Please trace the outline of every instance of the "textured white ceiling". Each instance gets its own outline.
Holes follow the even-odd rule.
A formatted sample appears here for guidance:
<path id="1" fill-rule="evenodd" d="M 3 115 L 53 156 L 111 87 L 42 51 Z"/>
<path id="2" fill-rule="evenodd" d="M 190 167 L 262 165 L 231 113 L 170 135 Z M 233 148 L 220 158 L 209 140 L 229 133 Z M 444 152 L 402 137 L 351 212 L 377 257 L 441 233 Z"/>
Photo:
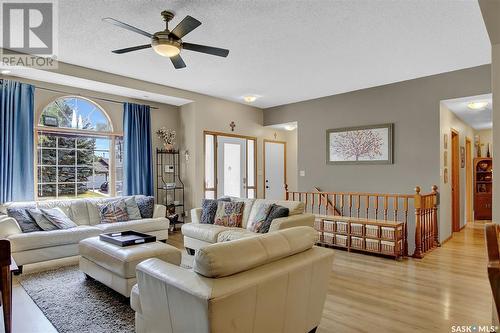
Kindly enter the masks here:
<path id="1" fill-rule="evenodd" d="M 74 0 L 59 1 L 59 57 L 61 61 L 241 102 L 241 96 L 248 94 L 261 96 L 254 104 L 259 107 L 269 107 L 475 66 L 490 63 L 490 46 L 477 1 L 435 0 L 355 0 L 345 1 L 323 0 L 302 1 L 294 0 L 219 1 L 197 0 L 190 1 Z M 168 59 L 158 56 L 150 49 L 123 55 L 112 54 L 110 50 L 148 43 L 147 37 L 121 29 L 101 21 L 103 17 L 112 17 L 153 33 L 163 28 L 160 12 L 164 9 L 173 9 L 177 14 L 172 27 L 188 14 L 200 20 L 203 24 L 185 37 L 185 41 L 227 48 L 231 50 L 227 59 L 185 51 L 182 54 L 188 68 L 175 70 Z"/>
<path id="2" fill-rule="evenodd" d="M 446 100 L 442 101 L 448 109 L 457 115 L 461 119 L 472 127 L 477 130 L 487 129 L 491 129 L 493 124 L 492 121 L 492 94 L 487 94 L 483 95 L 473 96 Z M 477 110 L 472 110 L 467 106 L 472 102 L 488 102 L 488 106 L 483 109 Z"/>

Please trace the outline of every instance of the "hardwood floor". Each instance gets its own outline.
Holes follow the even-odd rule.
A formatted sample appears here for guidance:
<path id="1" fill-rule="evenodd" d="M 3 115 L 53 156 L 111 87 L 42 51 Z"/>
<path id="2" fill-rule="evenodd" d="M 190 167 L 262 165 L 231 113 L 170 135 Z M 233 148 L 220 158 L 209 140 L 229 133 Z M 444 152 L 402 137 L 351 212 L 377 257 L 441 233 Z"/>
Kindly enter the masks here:
<path id="1" fill-rule="evenodd" d="M 409 259 L 398 261 L 361 254 L 335 250 L 335 257 L 330 278 L 329 290 L 320 327 L 317 333 L 337 332 L 451 332 L 451 325 L 491 325 L 491 296 L 486 271 L 486 253 L 482 223 L 471 223 L 441 247 L 434 250 L 421 260 Z M 51 332 L 56 331 L 32 301 L 21 286 L 17 284 L 14 287 L 14 332 Z M 168 243 L 183 249 L 182 234 L 178 231 L 170 236 Z M 74 260 L 68 259 L 66 264 L 75 264 Z"/>
<path id="2" fill-rule="evenodd" d="M 486 252 L 484 240 L 484 223 L 471 223 L 459 233 L 455 233 L 452 239 L 439 248 L 426 255 L 424 259 L 406 259 L 399 261 L 356 253 L 350 253 L 340 250 L 335 250 L 335 258 L 330 277 L 329 290 L 320 327 L 317 333 L 336 332 L 450 332 L 452 325 L 491 325 L 492 299 L 486 271 Z M 169 237 L 168 243 L 182 249 L 182 235 L 178 232 Z"/>

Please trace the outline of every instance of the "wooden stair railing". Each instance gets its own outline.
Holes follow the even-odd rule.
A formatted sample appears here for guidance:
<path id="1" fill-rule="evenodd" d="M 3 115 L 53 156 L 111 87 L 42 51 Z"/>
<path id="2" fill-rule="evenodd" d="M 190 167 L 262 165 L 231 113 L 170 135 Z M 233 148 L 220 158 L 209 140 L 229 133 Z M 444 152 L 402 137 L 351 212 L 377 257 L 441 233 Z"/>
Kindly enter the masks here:
<path id="1" fill-rule="evenodd" d="M 415 250 L 412 257 L 422 258 L 424 254 L 439 245 L 438 222 L 438 215 L 439 195 L 437 186 L 433 186 L 431 192 L 427 194 L 421 194 L 421 187 L 416 187 L 414 194 L 397 194 L 354 192 L 325 192 L 316 186 L 312 192 L 286 191 L 286 199 L 304 202 L 307 212 L 315 214 L 319 217 L 336 215 L 341 216 L 403 222 L 403 242 L 404 256 L 408 256 L 408 227 L 415 228 Z M 410 214 L 414 214 L 414 220 L 409 219 Z M 408 226 L 409 221 L 415 225 Z"/>

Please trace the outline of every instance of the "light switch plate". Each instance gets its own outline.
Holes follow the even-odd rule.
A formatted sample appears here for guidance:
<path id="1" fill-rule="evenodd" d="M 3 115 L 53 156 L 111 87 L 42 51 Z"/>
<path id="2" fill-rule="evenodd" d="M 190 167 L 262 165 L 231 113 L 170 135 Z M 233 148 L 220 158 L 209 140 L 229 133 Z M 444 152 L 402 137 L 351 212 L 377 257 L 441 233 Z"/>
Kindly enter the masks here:
<path id="1" fill-rule="evenodd" d="M 301 170 L 300 169 L 299 174 L 301 177 L 305 177 L 305 170 Z"/>

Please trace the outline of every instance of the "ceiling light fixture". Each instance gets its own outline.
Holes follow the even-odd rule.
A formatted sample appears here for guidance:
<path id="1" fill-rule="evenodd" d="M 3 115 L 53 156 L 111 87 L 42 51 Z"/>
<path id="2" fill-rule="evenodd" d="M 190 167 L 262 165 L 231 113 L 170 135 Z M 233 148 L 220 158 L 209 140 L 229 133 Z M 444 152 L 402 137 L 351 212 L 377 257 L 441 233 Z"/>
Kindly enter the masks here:
<path id="1" fill-rule="evenodd" d="M 248 96 L 243 96 L 244 101 L 248 103 L 253 103 L 257 98 L 257 96 L 251 95 L 246 95 Z"/>
<path id="2" fill-rule="evenodd" d="M 0 73 L 3 75 L 7 75 L 11 73 L 11 70 L 3 69 L 5 70 L 1 70 Z"/>
<path id="3" fill-rule="evenodd" d="M 162 56 L 171 58 L 177 56 L 180 52 L 181 51 L 180 44 L 179 42 L 171 41 L 167 39 L 162 38 L 158 39 L 159 38 L 154 38 L 152 41 L 152 46 L 155 52 L 160 55 Z"/>
<path id="4" fill-rule="evenodd" d="M 285 130 L 290 131 L 292 131 L 296 129 L 297 127 L 298 126 L 293 124 L 291 125 L 287 125 L 285 126 Z"/>
<path id="5" fill-rule="evenodd" d="M 470 103 L 466 106 L 470 109 L 475 110 L 479 110 L 484 109 L 487 105 L 488 107 L 488 102 L 484 101 L 475 101 Z"/>

